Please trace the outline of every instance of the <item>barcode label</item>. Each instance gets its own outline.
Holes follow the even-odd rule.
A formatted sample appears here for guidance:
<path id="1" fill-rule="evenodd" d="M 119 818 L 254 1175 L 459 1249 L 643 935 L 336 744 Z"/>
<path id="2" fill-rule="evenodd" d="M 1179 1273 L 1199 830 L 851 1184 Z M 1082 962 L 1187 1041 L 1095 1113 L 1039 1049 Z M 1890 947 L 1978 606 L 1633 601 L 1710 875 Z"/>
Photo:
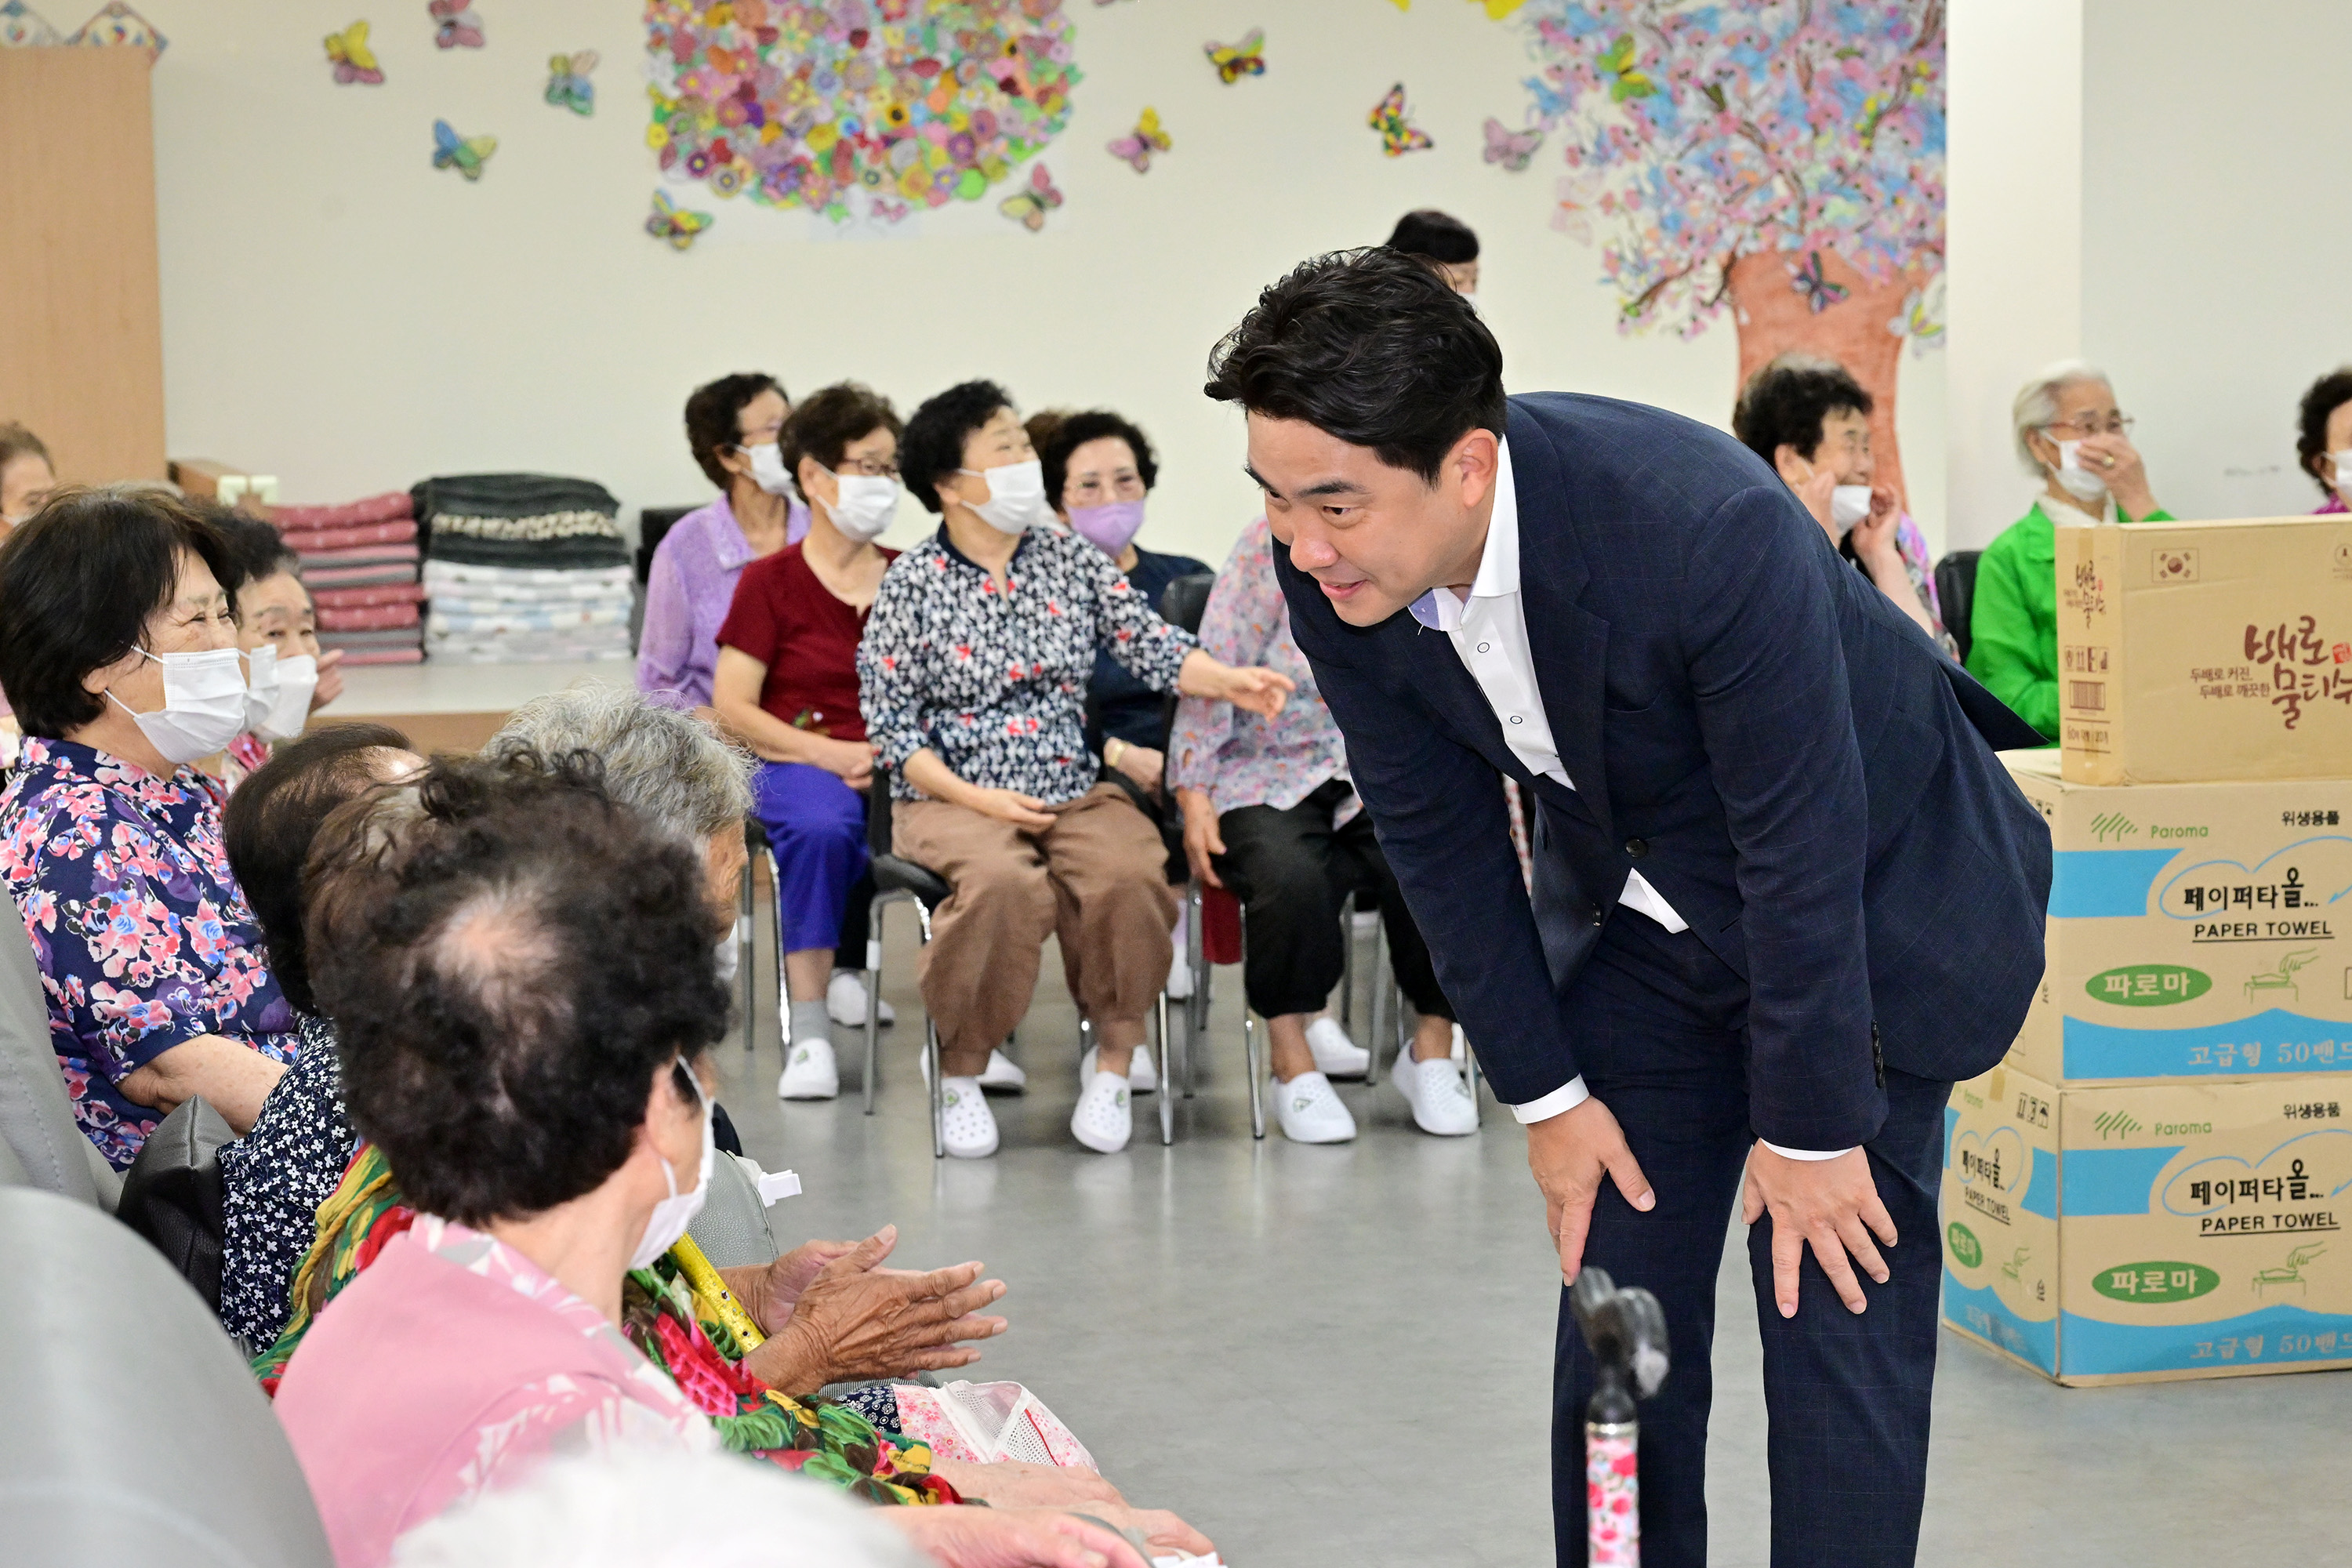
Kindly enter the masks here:
<path id="1" fill-rule="evenodd" d="M 2067 683 L 2069 691 L 2068 706 L 2073 709 L 2097 712 L 2104 711 L 2104 681 L 2089 680 L 2072 680 Z"/>

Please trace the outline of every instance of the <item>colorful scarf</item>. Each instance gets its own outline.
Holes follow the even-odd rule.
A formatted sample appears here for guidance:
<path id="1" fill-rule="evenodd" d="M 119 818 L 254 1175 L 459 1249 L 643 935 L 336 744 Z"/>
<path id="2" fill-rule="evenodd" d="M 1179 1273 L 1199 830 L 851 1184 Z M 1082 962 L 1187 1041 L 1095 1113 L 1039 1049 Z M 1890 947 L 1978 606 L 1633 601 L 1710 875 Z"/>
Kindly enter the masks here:
<path id="1" fill-rule="evenodd" d="M 709 1418 L 726 1447 L 829 1482 L 869 1501 L 887 1505 L 952 1504 L 963 1500 L 948 1481 L 930 1473 L 931 1449 L 920 1440 L 882 1434 L 864 1416 L 835 1401 L 794 1398 L 767 1386 L 740 1364 L 760 1336 L 688 1237 L 651 1268 L 628 1273 L 623 1285 L 623 1331 L 633 1345 L 670 1376 L 691 1404 Z M 320 1310 L 373 1263 L 391 1238 L 410 1228 L 415 1218 L 375 1145 L 361 1143 L 337 1188 L 319 1208 L 317 1237 L 291 1283 L 289 1322 L 274 1344 L 251 1363 L 266 1394 L 274 1398 L 286 1366 Z"/>

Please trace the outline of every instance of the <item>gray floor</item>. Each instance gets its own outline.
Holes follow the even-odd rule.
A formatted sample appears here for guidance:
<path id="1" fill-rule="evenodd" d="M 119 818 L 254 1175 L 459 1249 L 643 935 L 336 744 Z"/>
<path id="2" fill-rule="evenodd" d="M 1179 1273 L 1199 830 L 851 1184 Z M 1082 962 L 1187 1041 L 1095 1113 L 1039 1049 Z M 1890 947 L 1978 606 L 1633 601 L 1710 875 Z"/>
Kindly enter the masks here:
<path id="1" fill-rule="evenodd" d="M 782 1104 L 772 1094 L 778 1065 L 770 945 L 752 1055 L 735 1038 L 719 1053 L 726 1103 L 755 1158 L 801 1173 L 807 1193 L 773 1211 L 780 1237 L 858 1237 L 895 1221 L 900 1265 L 932 1266 L 977 1258 L 1012 1288 L 1000 1309 L 1013 1323 L 971 1374 L 1026 1382 L 1076 1430 L 1135 1502 L 1178 1510 L 1240 1566 L 1534 1564 L 1550 1562 L 1547 1442 L 1557 1275 L 1517 1127 L 1490 1100 L 1479 1136 L 1441 1141 L 1418 1133 L 1392 1088 L 1341 1087 L 1365 1131 L 1353 1145 L 1313 1148 L 1250 1139 L 1234 971 L 1223 971 L 1200 1097 L 1180 1103 L 1175 1147 L 1158 1145 L 1154 1101 L 1139 1098 L 1137 1143 L 1117 1157 L 1083 1151 L 1066 1129 L 1076 1093 L 1076 1023 L 1053 953 L 1015 1052 L 1032 1076 L 1026 1097 L 995 1100 L 1005 1147 L 991 1162 L 933 1162 L 916 1060 L 920 1039 L 909 912 L 894 916 L 885 990 L 904 1021 L 885 1034 L 877 1115 L 860 1114 L 857 1037 L 837 1030 L 847 1083 L 838 1102 Z M 2060 1389 L 1948 1335 L 1944 1339 L 1922 1563 L 2198 1565 L 2352 1560 L 2341 1443 L 2352 1385 L 2334 1373 L 2082 1391 Z M 1710 1485 L 1715 1563 L 1733 1568 L 1769 1562 L 1763 1412 L 1745 1252 L 1729 1246 L 1722 1281 Z"/>

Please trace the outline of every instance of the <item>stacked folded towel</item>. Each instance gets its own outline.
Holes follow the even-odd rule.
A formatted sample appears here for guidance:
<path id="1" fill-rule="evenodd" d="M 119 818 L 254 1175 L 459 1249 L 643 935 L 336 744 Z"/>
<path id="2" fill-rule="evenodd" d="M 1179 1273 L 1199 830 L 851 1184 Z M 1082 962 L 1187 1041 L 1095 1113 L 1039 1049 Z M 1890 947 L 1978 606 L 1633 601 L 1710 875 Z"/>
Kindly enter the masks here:
<path id="1" fill-rule="evenodd" d="M 278 507 L 271 515 L 287 544 L 300 554 L 303 579 L 316 606 L 319 638 L 323 649 L 341 649 L 346 665 L 416 663 L 423 658 L 421 612 L 424 592 L 418 582 L 418 531 L 409 493 L 393 492 L 338 506 Z"/>
<path id="2" fill-rule="evenodd" d="M 413 490 L 415 514 L 426 524 L 423 589 L 428 603 L 424 645 L 434 658 L 473 663 L 625 660 L 632 655 L 629 627 L 633 582 L 613 496 L 593 481 L 510 473 L 429 479 Z"/>

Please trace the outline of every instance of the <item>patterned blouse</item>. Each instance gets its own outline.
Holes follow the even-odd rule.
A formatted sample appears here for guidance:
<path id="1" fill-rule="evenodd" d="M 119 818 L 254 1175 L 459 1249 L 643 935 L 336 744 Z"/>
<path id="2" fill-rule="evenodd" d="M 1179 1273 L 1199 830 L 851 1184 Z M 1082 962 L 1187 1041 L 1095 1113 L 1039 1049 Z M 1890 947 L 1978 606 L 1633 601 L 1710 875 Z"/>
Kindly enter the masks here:
<path id="1" fill-rule="evenodd" d="M 222 786 L 190 766 L 162 779 L 84 744 L 30 736 L 0 804 L 0 870 L 26 923 L 48 1000 L 51 1037 L 78 1122 L 115 1169 L 127 1169 L 161 1114 L 123 1096 L 121 1081 L 166 1051 L 199 1035 L 220 1035 L 247 1043 L 274 1061 L 291 1063 L 299 1047 L 293 1013 L 266 966 L 259 928 L 230 871 L 221 837 Z"/>
<path id="2" fill-rule="evenodd" d="M 220 1311 L 223 1326 L 256 1354 L 270 1345 L 289 1321 L 290 1282 L 316 1237 L 318 1209 L 335 1191 L 358 1143 L 341 1099 L 339 1059 L 333 1026 L 323 1017 L 299 1016 L 301 1049 L 294 1064 L 268 1096 L 250 1132 L 218 1151 L 225 1194 Z"/>
<path id="3" fill-rule="evenodd" d="M 905 763 L 928 746 L 961 778 L 982 788 L 1009 788 L 1055 805 L 1075 799 L 1097 783 L 1100 769 L 1085 744 L 1083 701 L 1098 647 L 1155 689 L 1171 689 L 1183 659 L 1199 645 L 1191 635 L 1161 620 L 1103 552 L 1083 539 L 1045 529 L 1025 533 L 1005 570 L 1004 587 L 954 547 L 942 530 L 891 563 L 873 605 L 856 659 L 868 737 L 891 770 L 894 799 L 921 798 L 904 778 Z"/>
<path id="4" fill-rule="evenodd" d="M 1270 525 L 1263 515 L 1245 528 L 1216 580 L 1203 615 L 1199 641 L 1205 651 L 1227 664 L 1264 666 L 1291 678 L 1298 687 L 1279 714 L 1269 720 L 1223 703 L 1187 698 L 1180 703 L 1168 763 L 1171 787 L 1203 789 L 1219 814 L 1255 805 L 1288 810 L 1328 780 L 1348 778 L 1344 739 L 1316 688 L 1312 669 L 1290 635 L 1286 602 L 1273 569 Z M 1335 814 L 1333 826 L 1344 824 L 1362 809 L 1360 800 L 1350 792 Z"/>

